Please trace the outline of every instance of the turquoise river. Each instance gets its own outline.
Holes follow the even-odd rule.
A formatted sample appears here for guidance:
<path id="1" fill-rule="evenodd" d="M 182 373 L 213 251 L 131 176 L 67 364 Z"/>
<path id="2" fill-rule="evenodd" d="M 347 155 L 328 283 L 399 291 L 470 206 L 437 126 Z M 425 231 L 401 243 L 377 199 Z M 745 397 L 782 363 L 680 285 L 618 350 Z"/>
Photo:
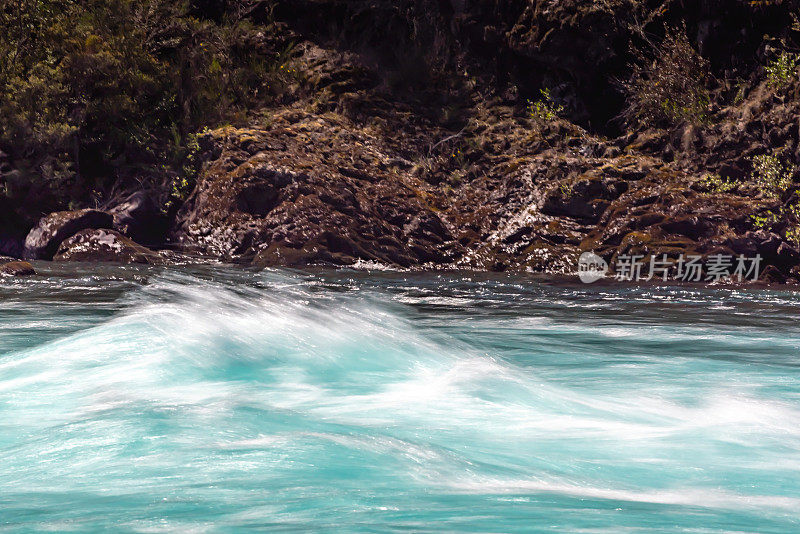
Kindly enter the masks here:
<path id="1" fill-rule="evenodd" d="M 40 264 L 38 277 L 0 280 L 0 532 L 309 532 L 800 532 L 800 295 L 788 290 L 724 289 L 559 283 L 529 276 L 341 270 L 251 272 L 236 267 L 175 267 L 169 269 Z"/>

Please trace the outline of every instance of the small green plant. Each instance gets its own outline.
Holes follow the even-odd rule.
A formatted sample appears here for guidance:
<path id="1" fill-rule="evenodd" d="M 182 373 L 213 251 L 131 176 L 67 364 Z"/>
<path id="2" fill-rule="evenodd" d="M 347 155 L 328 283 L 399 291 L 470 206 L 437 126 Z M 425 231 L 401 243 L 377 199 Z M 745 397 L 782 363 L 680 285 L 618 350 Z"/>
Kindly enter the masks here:
<path id="1" fill-rule="evenodd" d="M 541 98 L 534 102 L 528 101 L 528 113 L 530 118 L 538 122 L 550 122 L 557 119 L 564 110 L 563 106 L 555 103 L 550 94 L 549 89 L 540 89 Z"/>
<path id="2" fill-rule="evenodd" d="M 731 180 L 722 178 L 719 174 L 715 174 L 707 173 L 700 179 L 699 184 L 710 193 L 726 193 L 734 190 L 737 188 L 737 184 Z"/>
<path id="3" fill-rule="evenodd" d="M 770 210 L 761 215 L 751 215 L 751 220 L 755 229 L 771 230 L 779 224 L 784 227 L 784 235 L 787 240 L 800 244 L 800 200 L 790 205 L 784 206 L 777 210 Z"/>
<path id="4" fill-rule="evenodd" d="M 561 194 L 562 198 L 567 199 L 571 198 L 573 194 L 573 185 L 569 181 L 565 181 L 559 184 L 559 190 Z"/>
<path id="5" fill-rule="evenodd" d="M 169 197 L 164 207 L 164 212 L 169 212 L 172 208 L 181 204 L 187 199 L 196 182 L 198 171 L 198 156 L 200 151 L 199 136 L 209 131 L 206 126 L 200 133 L 188 135 L 185 144 L 185 154 L 183 158 L 183 163 L 181 167 L 182 173 L 174 177 L 172 181 Z"/>
<path id="6" fill-rule="evenodd" d="M 779 217 L 776 213 L 772 211 L 768 211 L 763 215 L 751 215 L 751 220 L 755 229 L 769 229 L 777 223 Z"/>
<path id="7" fill-rule="evenodd" d="M 693 47 L 687 37 L 685 27 L 668 31 L 661 45 L 650 45 L 650 50 L 637 51 L 637 62 L 633 65 L 631 78 L 622 84 L 628 96 L 627 104 L 621 115 L 628 125 L 649 126 L 673 126 L 683 122 L 702 124 L 709 121 L 710 94 L 706 86 L 709 75 L 709 63 Z"/>
<path id="8" fill-rule="evenodd" d="M 460 148 L 454 148 L 453 152 L 450 155 L 450 160 L 456 167 L 460 169 L 465 167 L 468 161 L 465 152 Z"/>
<path id="9" fill-rule="evenodd" d="M 295 57 L 297 49 L 296 43 L 292 41 L 283 48 L 275 52 L 272 57 L 259 58 L 251 61 L 250 72 L 262 79 L 264 84 L 263 89 L 265 93 L 277 95 L 283 93 L 291 84 L 302 82 L 305 74 Z"/>
<path id="10" fill-rule="evenodd" d="M 800 202 L 795 202 L 797 203 L 792 204 L 785 208 L 784 213 L 793 219 L 795 222 L 800 223 Z"/>
<path id="11" fill-rule="evenodd" d="M 792 183 L 792 170 L 789 166 L 782 164 L 777 155 L 773 154 L 761 154 L 763 155 L 754 156 L 751 160 L 753 167 L 751 177 L 765 195 L 775 197 L 779 197 Z"/>
<path id="12" fill-rule="evenodd" d="M 783 51 L 766 67 L 768 85 L 774 89 L 780 89 L 786 87 L 792 80 L 796 78 L 798 64 L 800 64 L 800 54 Z"/>
<path id="13" fill-rule="evenodd" d="M 473 153 L 480 150 L 478 140 L 474 137 L 470 136 L 460 138 L 460 142 L 454 145 L 450 154 L 450 164 L 458 169 L 466 170 L 470 166 L 471 160 L 470 158 Z"/>
<path id="14" fill-rule="evenodd" d="M 785 234 L 787 240 L 795 242 L 796 244 L 800 244 L 800 224 L 795 223 L 791 225 L 786 229 Z"/>
<path id="15" fill-rule="evenodd" d="M 783 209 L 783 213 L 788 219 L 788 225 L 785 231 L 785 236 L 787 240 L 795 242 L 796 244 L 800 244 L 800 202 L 796 202 L 788 206 Z"/>
<path id="16" fill-rule="evenodd" d="M 748 89 L 748 85 L 746 81 L 741 79 L 737 81 L 735 88 L 736 88 L 736 92 L 733 99 L 733 104 L 738 105 L 744 102 Z"/>

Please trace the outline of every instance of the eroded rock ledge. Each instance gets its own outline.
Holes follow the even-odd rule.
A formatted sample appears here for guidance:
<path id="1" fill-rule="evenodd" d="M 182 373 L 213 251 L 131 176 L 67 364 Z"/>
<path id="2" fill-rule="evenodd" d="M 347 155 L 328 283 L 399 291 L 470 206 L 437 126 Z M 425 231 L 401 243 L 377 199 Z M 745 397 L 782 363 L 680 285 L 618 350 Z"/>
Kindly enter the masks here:
<path id="1" fill-rule="evenodd" d="M 206 133 L 201 139 L 203 166 L 196 188 L 179 215 L 172 237 L 183 247 L 225 260 L 260 266 L 325 264 L 350 265 L 360 261 L 375 261 L 400 267 L 531 271 L 557 273 L 574 273 L 580 252 L 594 251 L 613 263 L 620 254 L 700 254 L 760 254 L 777 269 L 779 282 L 794 276 L 800 255 L 796 244 L 753 226 L 752 216 L 790 201 L 763 196 L 755 186 L 742 182 L 736 190 L 723 193 L 705 189 L 703 165 L 735 165 L 743 158 L 737 150 L 668 161 L 643 148 L 641 136 L 605 140 L 562 120 L 541 128 L 508 107 L 500 106 L 472 120 L 461 134 L 475 140 L 467 155 L 474 176 L 467 182 L 450 185 L 446 174 L 460 169 L 428 169 L 424 158 L 412 161 L 375 124 L 356 121 L 339 112 L 318 113 L 308 107 L 276 111 L 265 126 L 242 128 L 228 127 Z M 659 142 L 667 148 L 670 137 L 667 132 Z M 709 133 L 709 145 L 721 142 Z M 445 175 L 432 180 L 431 172 Z"/>
<path id="2" fill-rule="evenodd" d="M 201 140 L 208 162 L 192 195 L 182 211 L 174 235 L 179 244 L 217 257 L 264 266 L 324 263 L 348 265 L 360 260 L 375 261 L 399 266 L 444 265 L 454 261 L 463 254 L 450 229 L 444 224 L 431 187 L 409 172 L 412 164 L 381 142 L 380 138 L 343 117 L 334 113 L 316 114 L 293 110 L 287 110 L 272 116 L 269 129 L 245 129 L 227 128 L 206 134 Z"/>
<path id="3" fill-rule="evenodd" d="M 678 3 L 541 1 L 523 2 L 282 0 L 275 9 L 282 40 L 296 44 L 287 63 L 297 75 L 274 105 L 248 112 L 233 125 L 208 131 L 199 136 L 197 183 L 171 221 L 159 203 L 138 195 L 105 212 L 60 213 L 45 218 L 28 237 L 28 257 L 74 259 L 90 244 L 98 259 L 122 261 L 152 257 L 138 242 L 156 249 L 168 246 L 223 260 L 261 267 L 377 262 L 403 268 L 452 268 L 572 273 L 582 252 L 593 251 L 612 264 L 623 254 L 762 255 L 774 282 L 799 279 L 800 249 L 782 224 L 758 225 L 756 219 L 800 205 L 800 83 L 795 75 L 780 91 L 768 84 L 764 73 L 767 45 L 763 32 L 786 35 L 790 2 L 700 2 L 695 10 Z M 652 31 L 685 23 L 695 47 L 714 63 L 719 75 L 732 71 L 738 76 L 717 85 L 704 123 L 622 128 L 611 124 L 623 98 L 612 82 L 629 69 L 631 47 L 642 28 Z M 786 189 L 771 196 L 753 182 L 753 157 L 775 153 L 794 172 Z M 569 111 L 543 122 L 530 116 L 525 100 L 549 86 Z M 351 23 L 395 32 L 372 39 L 344 31 Z M 390 54 L 407 44 L 410 66 Z M 708 174 L 726 181 L 725 189 L 710 187 Z M 108 241 L 116 254 L 98 253 Z M 427 69 L 417 80 L 399 80 Z"/>

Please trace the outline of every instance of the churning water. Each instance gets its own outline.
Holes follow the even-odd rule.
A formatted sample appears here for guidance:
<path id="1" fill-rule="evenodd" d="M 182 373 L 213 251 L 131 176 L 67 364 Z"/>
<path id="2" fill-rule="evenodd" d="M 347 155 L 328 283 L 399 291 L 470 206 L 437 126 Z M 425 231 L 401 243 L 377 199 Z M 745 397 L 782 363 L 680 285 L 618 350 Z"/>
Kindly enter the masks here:
<path id="1" fill-rule="evenodd" d="M 526 277 L 455 274 L 445 275 L 343 271 L 253 273 L 231 268 L 179 268 L 163 270 L 117 267 L 40 266 L 46 276 L 0 282 L 0 530 L 226 532 L 253 529 L 296 531 L 432 531 L 709 532 L 732 531 L 787 532 L 800 530 L 800 302 L 790 291 L 559 285 Z"/>

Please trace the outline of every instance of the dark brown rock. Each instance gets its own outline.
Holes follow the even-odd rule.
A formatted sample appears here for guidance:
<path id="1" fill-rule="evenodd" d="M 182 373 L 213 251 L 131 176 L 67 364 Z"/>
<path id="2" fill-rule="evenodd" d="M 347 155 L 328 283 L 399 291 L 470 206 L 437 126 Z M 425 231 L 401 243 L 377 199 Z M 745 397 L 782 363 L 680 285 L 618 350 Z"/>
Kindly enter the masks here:
<path id="1" fill-rule="evenodd" d="M 132 240 L 113 230 L 103 229 L 87 229 L 79 232 L 62 243 L 53 259 L 59 261 L 100 262 L 156 264 L 162 263 L 160 256 L 153 251 L 132 241 Z"/>
<path id="2" fill-rule="evenodd" d="M 746 256 L 747 257 L 754 257 L 758 252 L 758 243 L 752 236 L 745 236 L 728 238 L 724 244 L 731 249 L 734 253 Z"/>
<path id="3" fill-rule="evenodd" d="M 782 284 L 786 282 L 786 275 L 782 272 L 776 266 L 772 265 L 768 265 L 763 270 L 759 276 L 759 280 L 767 283 L 774 284 Z"/>
<path id="4" fill-rule="evenodd" d="M 32 265 L 26 261 L 12 261 L 4 264 L 0 264 L 0 275 L 9 276 L 28 276 L 36 274 L 36 273 Z"/>
<path id="5" fill-rule="evenodd" d="M 75 211 L 66 211 L 53 213 L 41 219 L 37 225 L 30 232 L 25 241 L 24 258 L 29 259 L 40 259 L 51 260 L 62 242 L 84 229 L 111 228 L 113 224 L 113 217 L 106 212 L 90 209 Z"/>
<path id="6" fill-rule="evenodd" d="M 782 241 L 779 235 L 762 231 L 756 234 L 758 241 L 756 246 L 757 248 L 757 253 L 768 259 L 772 259 L 778 254 L 778 250 L 782 243 Z"/>
<path id="7" fill-rule="evenodd" d="M 121 203 L 108 211 L 113 217 L 113 228 L 136 242 L 151 245 L 157 245 L 162 243 L 168 229 L 168 219 L 157 200 L 157 196 L 154 192 L 146 191 L 139 191 L 132 194 Z"/>
<path id="8" fill-rule="evenodd" d="M 683 235 L 691 239 L 696 240 L 702 237 L 708 237 L 714 234 L 715 224 L 705 219 L 700 218 L 696 216 L 689 216 L 687 217 L 680 217 L 670 221 L 665 222 L 660 225 L 663 230 L 668 233 Z"/>
<path id="9" fill-rule="evenodd" d="M 786 243 L 787 242 L 783 242 L 778 246 L 775 262 L 777 266 L 781 267 L 785 270 L 787 270 L 791 267 L 800 263 L 800 252 L 798 252 L 797 248 Z"/>
<path id="10" fill-rule="evenodd" d="M 400 265 L 443 264 L 448 261 L 445 244 L 454 240 L 439 214 L 429 206 L 430 186 L 416 178 L 396 174 L 394 162 L 399 158 L 396 152 L 363 132 L 358 125 L 343 117 L 330 114 L 324 116 L 293 110 L 275 115 L 272 128 L 263 130 L 226 128 L 209 133 L 202 141 L 207 146 L 219 145 L 220 149 L 208 151 L 219 155 L 218 159 L 210 161 L 195 190 L 179 216 L 175 240 L 183 245 L 234 261 L 251 261 L 257 266 L 326 264 L 349 265 L 361 260 Z M 261 148 L 240 159 L 243 144 Z"/>
<path id="11" fill-rule="evenodd" d="M 587 177 L 578 180 L 576 183 L 554 189 L 545 199 L 541 209 L 542 213 L 550 215 L 562 215 L 586 220 L 590 222 L 596 222 L 610 204 L 610 200 L 614 200 L 628 189 L 628 183 L 622 180 L 606 179 L 600 179 L 593 177 Z"/>

